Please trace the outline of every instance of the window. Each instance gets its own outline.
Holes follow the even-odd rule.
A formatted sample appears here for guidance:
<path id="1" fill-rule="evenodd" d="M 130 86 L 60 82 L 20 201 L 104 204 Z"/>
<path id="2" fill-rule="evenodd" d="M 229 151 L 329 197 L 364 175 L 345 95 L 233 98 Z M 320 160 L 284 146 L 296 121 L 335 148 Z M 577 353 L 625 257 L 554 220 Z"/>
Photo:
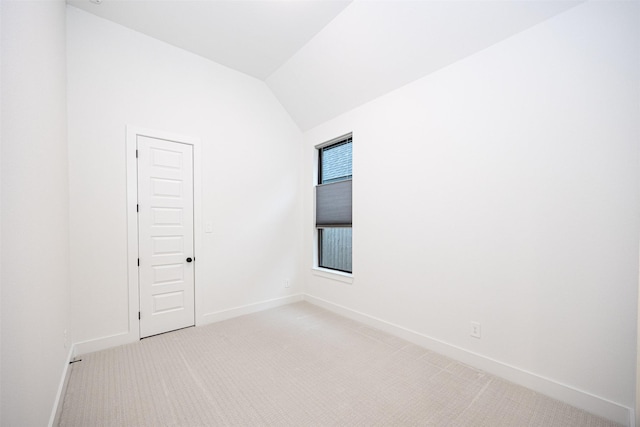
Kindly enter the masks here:
<path id="1" fill-rule="evenodd" d="M 316 189 L 316 224 L 318 240 L 318 266 L 324 268 L 351 273 L 352 269 L 352 136 L 348 135 L 329 142 L 318 148 L 318 179 Z"/>

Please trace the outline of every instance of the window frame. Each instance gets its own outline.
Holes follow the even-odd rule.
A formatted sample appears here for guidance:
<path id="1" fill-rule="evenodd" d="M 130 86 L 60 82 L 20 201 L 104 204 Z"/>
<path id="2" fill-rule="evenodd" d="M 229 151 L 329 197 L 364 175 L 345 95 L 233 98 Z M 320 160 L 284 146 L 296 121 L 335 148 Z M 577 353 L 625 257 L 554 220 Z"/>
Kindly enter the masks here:
<path id="1" fill-rule="evenodd" d="M 335 268 L 320 266 L 322 252 L 322 233 L 324 228 L 332 228 L 330 227 L 318 227 L 315 222 L 316 209 L 314 196 L 314 257 L 312 270 L 315 275 L 347 283 L 351 284 L 353 281 L 353 264 L 351 272 Z M 353 144 L 353 133 L 351 132 L 314 146 L 315 163 L 314 174 L 314 191 L 317 186 L 322 184 L 322 172 L 323 174 L 322 160 L 323 150 L 333 146 L 338 146 L 344 143 L 349 143 Z M 353 180 L 353 172 L 349 177 L 339 181 Z M 352 232 L 352 240 L 351 257 L 353 262 L 353 231 Z M 348 227 L 339 227 L 342 228 L 350 228 L 353 230 L 353 223 Z M 353 169 L 353 162 L 351 166 Z"/>
<path id="2" fill-rule="evenodd" d="M 327 184 L 322 182 L 322 172 L 323 170 L 322 165 L 323 155 L 322 157 L 323 150 L 329 148 L 336 147 L 350 143 L 353 144 L 353 139 L 351 134 L 347 134 L 342 137 L 334 139 L 328 142 L 315 147 L 317 152 L 317 178 L 316 185 L 320 185 Z M 341 179 L 340 181 L 353 180 L 353 173 L 346 179 Z"/>
<path id="3" fill-rule="evenodd" d="M 322 247 L 323 243 L 322 234 L 326 228 L 348 228 L 352 230 L 352 226 L 350 227 L 317 227 L 317 260 L 318 268 L 322 268 L 322 269 L 334 271 L 347 274 L 353 274 L 353 271 L 344 270 L 337 268 L 328 267 L 322 265 L 322 259 L 323 249 Z M 351 250 L 351 258 L 353 254 L 353 250 Z"/>

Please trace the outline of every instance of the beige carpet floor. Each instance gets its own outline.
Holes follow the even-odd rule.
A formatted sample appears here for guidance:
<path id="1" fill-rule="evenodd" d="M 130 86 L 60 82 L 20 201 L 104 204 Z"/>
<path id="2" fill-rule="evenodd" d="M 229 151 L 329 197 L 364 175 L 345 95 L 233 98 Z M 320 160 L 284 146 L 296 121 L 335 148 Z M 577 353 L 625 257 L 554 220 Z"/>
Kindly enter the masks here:
<path id="1" fill-rule="evenodd" d="M 306 303 L 298 303 L 201 327 L 186 329 L 142 340 L 136 343 L 82 356 L 82 361 L 70 365 L 70 376 L 59 419 L 59 426 L 415 426 L 525 426 L 564 427 L 617 426 L 611 422 L 437 354 L 390 335 Z"/>

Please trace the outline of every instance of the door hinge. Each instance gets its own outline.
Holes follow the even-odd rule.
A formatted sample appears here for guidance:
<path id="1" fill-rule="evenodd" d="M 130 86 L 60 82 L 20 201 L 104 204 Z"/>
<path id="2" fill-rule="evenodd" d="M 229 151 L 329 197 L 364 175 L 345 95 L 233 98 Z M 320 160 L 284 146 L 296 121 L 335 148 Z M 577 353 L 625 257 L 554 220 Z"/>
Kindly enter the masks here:
<path id="1" fill-rule="evenodd" d="M 140 266 L 140 260 L 138 257 L 137 261 L 137 265 Z"/>
<path id="2" fill-rule="evenodd" d="M 139 204 L 137 204 L 136 207 L 136 212 L 139 212 Z"/>
<path id="3" fill-rule="evenodd" d="M 139 310 L 138 317 L 139 321 L 141 318 L 141 313 Z"/>
<path id="4" fill-rule="evenodd" d="M 138 158 L 138 149 L 136 149 L 136 158 Z"/>

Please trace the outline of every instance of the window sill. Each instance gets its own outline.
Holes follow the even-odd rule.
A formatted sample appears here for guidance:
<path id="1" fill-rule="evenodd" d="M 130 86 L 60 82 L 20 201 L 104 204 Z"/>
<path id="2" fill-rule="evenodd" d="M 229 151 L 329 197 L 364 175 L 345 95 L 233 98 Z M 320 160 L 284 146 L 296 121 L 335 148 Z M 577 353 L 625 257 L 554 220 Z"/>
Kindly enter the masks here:
<path id="1" fill-rule="evenodd" d="M 312 272 L 314 275 L 329 279 L 338 281 L 349 284 L 353 283 L 353 273 L 346 273 L 332 270 L 318 267 L 313 267 Z"/>

